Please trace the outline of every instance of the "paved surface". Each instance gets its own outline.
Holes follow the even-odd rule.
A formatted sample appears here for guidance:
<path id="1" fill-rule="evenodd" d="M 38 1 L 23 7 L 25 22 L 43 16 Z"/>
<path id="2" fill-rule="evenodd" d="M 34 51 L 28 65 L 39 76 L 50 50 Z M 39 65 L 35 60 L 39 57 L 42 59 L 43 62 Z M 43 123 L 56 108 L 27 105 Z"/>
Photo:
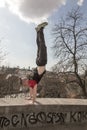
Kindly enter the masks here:
<path id="1" fill-rule="evenodd" d="M 58 105 L 56 104 L 61 105 L 80 105 L 87 106 L 87 99 L 75 99 L 61 98 L 37 98 L 36 103 L 35 101 L 35 105 Z M 31 105 L 31 101 L 27 99 L 23 98 L 0 98 L 0 106 L 11 106 L 24 105 L 22 106 L 27 105 L 29 105 L 27 104 Z"/>

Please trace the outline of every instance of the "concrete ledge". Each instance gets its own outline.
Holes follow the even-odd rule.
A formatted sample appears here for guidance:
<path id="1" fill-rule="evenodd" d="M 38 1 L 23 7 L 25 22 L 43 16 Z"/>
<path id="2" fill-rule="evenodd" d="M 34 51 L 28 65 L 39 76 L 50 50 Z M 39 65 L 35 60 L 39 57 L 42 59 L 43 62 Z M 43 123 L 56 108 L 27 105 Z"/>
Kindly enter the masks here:
<path id="1" fill-rule="evenodd" d="M 37 98 L 36 104 L 34 105 L 30 104 L 29 101 L 22 98 L 11 98 L 7 99 L 1 98 L 0 101 L 0 130 L 39 130 L 87 130 L 87 100 L 85 99 L 66 99 L 58 98 L 60 99 L 54 98 Z"/>

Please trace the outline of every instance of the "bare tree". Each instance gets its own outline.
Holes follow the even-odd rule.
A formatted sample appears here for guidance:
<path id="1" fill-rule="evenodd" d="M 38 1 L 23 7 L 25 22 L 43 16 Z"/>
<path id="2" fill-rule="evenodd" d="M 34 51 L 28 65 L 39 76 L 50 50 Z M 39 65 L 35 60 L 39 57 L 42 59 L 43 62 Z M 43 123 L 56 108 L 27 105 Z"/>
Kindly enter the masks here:
<path id="1" fill-rule="evenodd" d="M 56 70 L 60 69 L 60 71 L 66 71 L 73 72 L 74 75 L 75 73 L 76 78 L 76 82 L 79 84 L 83 91 L 86 97 L 87 94 L 86 91 L 85 77 L 86 79 L 87 73 L 85 68 L 87 65 L 87 61 L 86 63 L 87 57 L 87 25 L 84 19 L 83 15 L 80 11 L 80 8 L 76 8 L 78 9 L 73 9 L 70 13 L 69 11 L 67 15 L 64 19 L 62 18 L 60 22 L 54 26 L 53 30 L 52 31 L 54 38 L 54 44 L 53 46 L 54 54 L 56 57 L 58 61 L 56 65 L 55 64 Z M 81 73 L 83 69 L 84 71 L 84 75 L 82 78 Z"/>
<path id="2" fill-rule="evenodd" d="M 5 54 L 7 53 L 3 51 L 3 48 L 1 44 L 3 39 L 4 38 L 0 39 L 0 66 L 3 60 L 4 60 L 7 54 Z"/>

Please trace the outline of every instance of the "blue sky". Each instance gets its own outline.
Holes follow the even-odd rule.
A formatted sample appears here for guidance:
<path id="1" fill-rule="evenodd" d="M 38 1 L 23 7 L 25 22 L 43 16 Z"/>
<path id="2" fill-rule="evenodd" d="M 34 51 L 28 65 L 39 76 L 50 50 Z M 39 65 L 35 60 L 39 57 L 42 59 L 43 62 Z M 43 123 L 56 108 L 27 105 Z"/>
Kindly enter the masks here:
<path id="1" fill-rule="evenodd" d="M 46 44 L 47 44 L 48 52 L 48 60 L 47 69 L 50 69 L 57 61 L 58 60 L 54 59 L 53 53 L 51 48 L 53 44 L 51 33 L 52 26 L 62 17 L 64 17 L 67 13 L 69 11 L 73 8 L 78 6 L 79 5 L 83 13 L 86 17 L 87 1 L 85 0 L 47 0 L 47 4 L 46 1 L 37 0 L 37 4 L 36 5 L 35 0 L 0 0 L 0 38 L 2 42 L 1 41 L 0 45 L 3 49 L 3 52 L 6 52 L 7 54 L 4 61 L 0 64 L 1 65 L 9 66 L 11 67 L 15 67 L 19 66 L 20 68 L 24 67 L 27 68 L 30 66 L 31 68 L 36 66 L 35 62 L 37 49 L 36 42 L 36 33 L 35 28 L 37 25 L 39 23 L 43 21 L 48 21 L 49 25 L 45 28 L 44 32 Z M 21 3 L 24 2 L 26 3 Z"/>

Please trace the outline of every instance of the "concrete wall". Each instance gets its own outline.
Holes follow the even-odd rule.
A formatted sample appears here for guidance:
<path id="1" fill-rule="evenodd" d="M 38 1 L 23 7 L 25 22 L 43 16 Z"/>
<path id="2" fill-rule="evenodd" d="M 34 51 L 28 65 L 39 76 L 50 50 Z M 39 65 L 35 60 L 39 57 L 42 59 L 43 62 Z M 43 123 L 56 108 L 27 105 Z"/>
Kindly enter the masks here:
<path id="1" fill-rule="evenodd" d="M 29 101 L 24 99 L 17 99 L 11 98 L 13 99 L 0 99 L 0 130 L 87 130 L 87 100 L 81 99 L 82 100 L 78 99 L 46 99 L 48 98 L 42 99 L 37 99 L 37 103 L 34 105 L 29 104 Z"/>

